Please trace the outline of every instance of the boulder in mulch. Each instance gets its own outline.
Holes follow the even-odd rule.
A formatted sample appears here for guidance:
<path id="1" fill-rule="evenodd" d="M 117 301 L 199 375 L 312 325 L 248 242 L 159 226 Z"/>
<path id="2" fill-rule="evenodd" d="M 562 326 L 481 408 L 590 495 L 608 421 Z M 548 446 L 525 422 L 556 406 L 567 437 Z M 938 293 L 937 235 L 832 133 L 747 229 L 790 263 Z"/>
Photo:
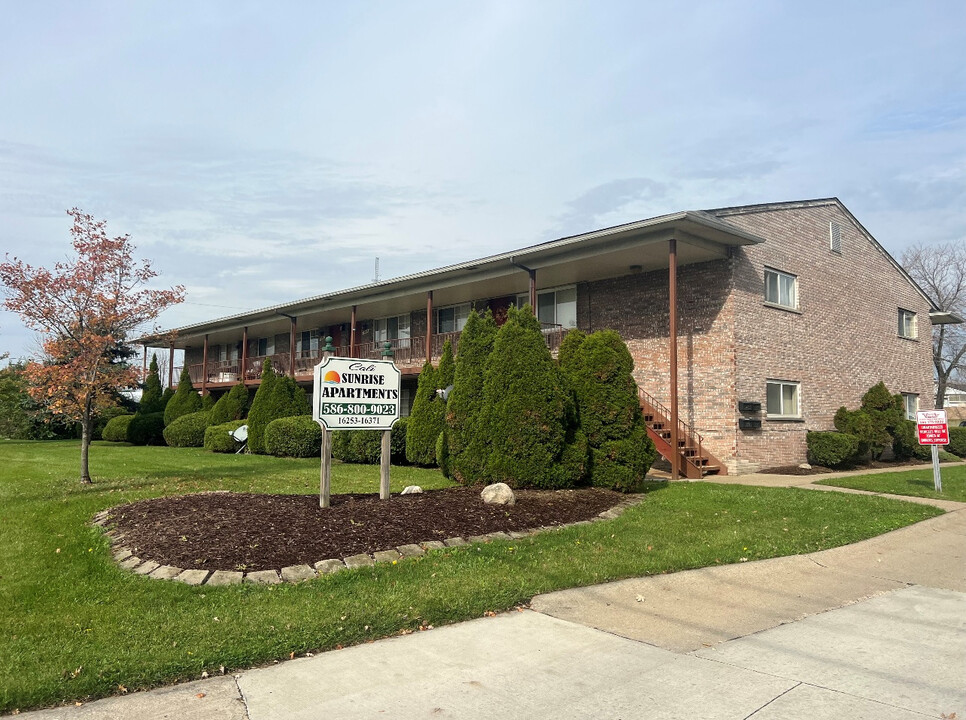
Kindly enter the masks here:
<path id="1" fill-rule="evenodd" d="M 516 500 L 512 490 L 506 483 L 497 483 L 485 487 L 481 493 L 484 504 L 514 505 Z"/>

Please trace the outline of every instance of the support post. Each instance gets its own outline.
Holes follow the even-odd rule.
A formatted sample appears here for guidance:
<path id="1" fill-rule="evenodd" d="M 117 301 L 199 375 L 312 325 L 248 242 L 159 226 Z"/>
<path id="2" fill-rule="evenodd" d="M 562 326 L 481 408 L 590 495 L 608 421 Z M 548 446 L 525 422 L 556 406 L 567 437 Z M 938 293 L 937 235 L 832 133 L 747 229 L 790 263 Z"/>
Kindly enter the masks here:
<path id="1" fill-rule="evenodd" d="M 933 469 L 934 485 L 935 491 L 941 493 L 942 491 L 942 485 L 939 458 L 939 446 L 934 443 L 931 447 L 931 453 Z"/>
<path id="2" fill-rule="evenodd" d="M 248 367 L 247 369 L 248 357 L 248 328 L 246 325 L 243 329 L 243 333 L 241 357 L 241 366 L 240 371 L 241 381 L 244 383 L 247 379 Z"/>
<path id="3" fill-rule="evenodd" d="M 289 375 L 293 378 L 295 377 L 296 365 L 296 346 L 297 324 L 296 318 L 294 316 L 290 318 L 291 323 L 290 332 L 290 360 Z"/>
<path id="4" fill-rule="evenodd" d="M 385 430 L 382 435 L 381 442 L 380 484 L 380 500 L 388 500 L 390 497 L 390 466 L 391 444 L 391 430 Z"/>
<path id="5" fill-rule="evenodd" d="M 142 371 L 142 383 L 146 377 L 148 367 L 147 356 L 148 348 L 146 344 L 142 346 L 143 350 Z"/>
<path id="6" fill-rule="evenodd" d="M 535 317 L 538 317 L 537 308 L 536 274 L 536 269 L 528 269 L 529 277 L 529 303 Z"/>
<path id="7" fill-rule="evenodd" d="M 428 290 L 427 295 L 426 322 L 427 327 L 426 332 L 426 353 L 425 357 L 426 361 L 431 361 L 432 339 L 432 332 L 433 290 Z"/>
<path id="8" fill-rule="evenodd" d="M 207 394 L 208 368 L 208 356 L 209 340 L 207 332 L 204 337 L 202 364 L 201 392 L 202 398 Z"/>
<path id="9" fill-rule="evenodd" d="M 671 456 L 671 479 L 676 481 L 679 477 L 679 466 L 681 458 L 678 445 L 679 441 L 678 386 L 677 331 L 677 286 L 676 282 L 677 268 L 677 258 L 676 239 L 672 237 L 669 241 L 669 348 L 670 390 Z"/>
<path id="10" fill-rule="evenodd" d="M 175 351 L 173 343 L 169 343 L 169 351 L 168 374 L 168 388 L 173 387 L 173 373 L 174 353 Z"/>
<path id="11" fill-rule="evenodd" d="M 352 308 L 350 326 L 349 357 L 355 357 L 356 334 L 357 316 L 357 306 L 353 304 Z"/>
<path id="12" fill-rule="evenodd" d="M 321 458 L 320 487 L 320 508 L 326 508 L 330 507 L 331 465 L 331 456 L 332 434 L 324 425 L 322 431 Z"/>

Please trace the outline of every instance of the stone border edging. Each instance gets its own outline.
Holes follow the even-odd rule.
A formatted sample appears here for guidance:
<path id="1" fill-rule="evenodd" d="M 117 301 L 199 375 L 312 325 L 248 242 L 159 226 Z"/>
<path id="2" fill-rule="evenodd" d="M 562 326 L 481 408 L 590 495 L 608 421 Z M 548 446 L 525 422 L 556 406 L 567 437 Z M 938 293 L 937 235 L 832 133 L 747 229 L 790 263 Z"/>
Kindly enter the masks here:
<path id="1" fill-rule="evenodd" d="M 249 572 L 220 570 L 187 569 L 161 564 L 153 560 L 137 557 L 123 543 L 124 535 L 114 529 L 107 529 L 113 508 L 96 513 L 91 524 L 102 529 L 113 546 L 113 558 L 120 568 L 154 579 L 172 580 L 190 585 L 224 586 L 244 583 L 265 584 L 296 583 L 345 570 L 396 562 L 409 558 L 423 556 L 428 551 L 502 540 L 520 539 L 548 531 L 618 518 L 626 509 L 641 503 L 645 498 L 644 493 L 626 497 L 610 509 L 603 511 L 593 518 L 555 526 L 546 526 L 520 531 L 499 531 L 465 538 L 457 536 L 442 541 L 434 540 L 398 546 L 393 549 L 359 554 L 340 559 L 323 559 L 310 566 L 306 564 L 289 566 L 284 568 Z"/>

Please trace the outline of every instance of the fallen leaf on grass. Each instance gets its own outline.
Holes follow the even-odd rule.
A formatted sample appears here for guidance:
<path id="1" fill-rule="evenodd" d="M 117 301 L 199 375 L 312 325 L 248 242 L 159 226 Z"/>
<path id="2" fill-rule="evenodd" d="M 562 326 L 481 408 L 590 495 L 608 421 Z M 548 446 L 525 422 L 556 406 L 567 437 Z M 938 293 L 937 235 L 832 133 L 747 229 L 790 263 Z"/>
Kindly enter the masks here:
<path id="1" fill-rule="evenodd" d="M 196 694 L 196 698 L 201 699 L 205 697 L 206 695 L 204 692 Z"/>
<path id="2" fill-rule="evenodd" d="M 128 688 L 125 686 L 121 684 L 120 683 L 117 687 L 119 691 L 123 694 L 125 694 L 128 692 Z"/>

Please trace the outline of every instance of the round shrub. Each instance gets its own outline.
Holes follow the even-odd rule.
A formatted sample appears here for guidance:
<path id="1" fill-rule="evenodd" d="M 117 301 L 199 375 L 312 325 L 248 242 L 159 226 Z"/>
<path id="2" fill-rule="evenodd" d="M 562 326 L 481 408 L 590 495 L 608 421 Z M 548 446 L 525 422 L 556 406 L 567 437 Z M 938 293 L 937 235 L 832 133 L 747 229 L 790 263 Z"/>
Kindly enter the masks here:
<path id="1" fill-rule="evenodd" d="M 357 461 L 352 458 L 351 451 L 351 439 L 352 431 L 342 430 L 332 431 L 331 452 L 333 457 L 343 462 L 351 463 Z"/>
<path id="2" fill-rule="evenodd" d="M 114 418 L 131 414 L 129 410 L 119 406 L 105 408 L 96 414 L 92 430 L 92 440 L 99 440 L 103 439 L 103 432 L 108 422 Z"/>
<path id="3" fill-rule="evenodd" d="M 207 427 L 204 436 L 204 448 L 209 451 L 223 453 L 235 453 L 241 444 L 234 440 L 230 433 L 247 423 L 243 420 L 238 420 Z"/>
<path id="4" fill-rule="evenodd" d="M 164 413 L 159 413 L 139 414 L 134 416 L 128 427 L 127 438 L 129 442 L 135 445 L 165 445 L 164 432 Z"/>
<path id="5" fill-rule="evenodd" d="M 953 426 L 949 428 L 949 443 L 944 450 L 961 458 L 966 457 L 966 427 L 961 427 Z"/>
<path id="6" fill-rule="evenodd" d="M 132 414 L 125 414 L 110 419 L 105 426 L 102 432 L 102 439 L 106 441 L 115 442 L 127 442 L 128 432 L 128 427 L 135 416 Z"/>
<path id="7" fill-rule="evenodd" d="M 381 459 L 381 444 L 383 431 L 379 430 L 359 430 L 350 432 L 350 454 L 355 458 L 354 462 L 366 464 L 379 464 Z"/>
<path id="8" fill-rule="evenodd" d="M 165 442 L 171 447 L 203 447 L 206 429 L 209 425 L 211 417 L 210 411 L 200 411 L 180 416 L 164 428 L 163 435 Z"/>
<path id="9" fill-rule="evenodd" d="M 284 417 L 274 420 L 266 426 L 264 437 L 265 448 L 267 453 L 277 457 L 294 457 L 299 458 L 320 456 L 322 437 L 322 429 L 311 417 L 303 416 Z"/>
<path id="10" fill-rule="evenodd" d="M 826 467 L 838 467 L 854 461 L 860 448 L 860 441 L 856 436 L 846 433 L 831 431 L 816 432 L 811 430 L 806 436 L 807 444 L 807 455 L 809 463 Z"/>
<path id="11" fill-rule="evenodd" d="M 915 422 L 907 420 L 903 420 L 893 428 L 892 444 L 893 454 L 896 461 L 905 461 L 914 457 L 918 447 Z"/>

